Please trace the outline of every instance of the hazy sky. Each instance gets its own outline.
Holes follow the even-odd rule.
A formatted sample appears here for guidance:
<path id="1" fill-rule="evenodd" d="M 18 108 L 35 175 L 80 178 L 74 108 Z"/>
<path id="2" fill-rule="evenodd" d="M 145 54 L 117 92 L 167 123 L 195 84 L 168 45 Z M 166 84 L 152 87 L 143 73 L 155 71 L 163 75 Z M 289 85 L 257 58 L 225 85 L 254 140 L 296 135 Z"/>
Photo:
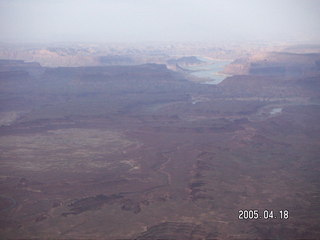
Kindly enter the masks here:
<path id="1" fill-rule="evenodd" d="M 320 0 L 174 0 L 0 0 L 0 41 L 35 42 L 44 41 L 48 42 L 62 41 L 111 42 L 120 41 L 124 42 L 137 41 L 238 41 L 272 40 L 276 41 L 291 40 L 303 41 L 307 40 L 320 41 Z"/>

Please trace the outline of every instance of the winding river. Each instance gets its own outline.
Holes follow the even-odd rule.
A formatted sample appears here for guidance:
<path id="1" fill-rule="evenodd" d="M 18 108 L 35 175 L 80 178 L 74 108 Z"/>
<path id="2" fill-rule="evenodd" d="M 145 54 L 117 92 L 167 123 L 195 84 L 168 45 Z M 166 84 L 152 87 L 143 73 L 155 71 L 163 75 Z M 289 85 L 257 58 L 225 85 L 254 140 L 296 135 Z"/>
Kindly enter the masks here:
<path id="1" fill-rule="evenodd" d="M 225 67 L 226 66 L 232 62 L 232 60 L 214 60 L 209 58 L 201 57 L 196 57 L 200 60 L 203 61 L 203 64 L 193 66 L 183 67 L 191 72 L 190 73 L 190 74 L 196 77 L 205 79 L 207 80 L 201 83 L 206 84 L 218 84 L 224 80 L 226 78 L 231 76 L 223 73 L 221 73 Z"/>

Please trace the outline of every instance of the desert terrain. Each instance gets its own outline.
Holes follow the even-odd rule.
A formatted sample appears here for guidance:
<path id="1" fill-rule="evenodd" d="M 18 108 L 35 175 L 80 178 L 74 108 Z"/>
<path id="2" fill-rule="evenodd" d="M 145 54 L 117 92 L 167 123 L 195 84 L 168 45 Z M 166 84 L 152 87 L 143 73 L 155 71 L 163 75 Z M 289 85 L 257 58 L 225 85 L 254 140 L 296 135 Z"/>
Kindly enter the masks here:
<path id="1" fill-rule="evenodd" d="M 103 48 L 92 45 L 73 49 L 63 46 L 47 48 L 41 47 L 20 48 L 7 46 L 0 49 L 0 99 L 0 235 L 2 239 L 230 239 L 320 239 L 320 208 L 319 164 L 320 148 L 320 50 L 314 47 L 310 50 L 306 46 L 284 47 L 228 48 L 200 47 L 187 45 L 141 48 L 128 46 Z M 215 84 L 208 84 L 208 79 L 194 74 L 215 64 L 216 60 L 229 61 L 219 72 L 227 77 Z M 239 210 L 259 210 L 260 219 L 239 219 Z M 263 210 L 273 211 L 275 218 L 263 218 Z M 279 211 L 288 211 L 289 217 L 281 217 Z"/>

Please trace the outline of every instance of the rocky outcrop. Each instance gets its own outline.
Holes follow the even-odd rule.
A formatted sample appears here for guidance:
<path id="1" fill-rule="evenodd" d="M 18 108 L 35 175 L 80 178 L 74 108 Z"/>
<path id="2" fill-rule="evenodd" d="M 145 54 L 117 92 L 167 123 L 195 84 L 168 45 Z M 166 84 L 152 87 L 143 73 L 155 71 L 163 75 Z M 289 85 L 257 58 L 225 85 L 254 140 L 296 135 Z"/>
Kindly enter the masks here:
<path id="1" fill-rule="evenodd" d="M 120 199 L 124 196 L 118 195 L 112 195 L 108 196 L 101 194 L 96 196 L 79 199 L 74 201 L 68 205 L 69 211 L 67 212 L 62 213 L 62 216 L 75 215 L 82 213 L 82 212 L 95 210 L 101 208 L 104 204 L 111 203 L 118 199 Z"/>
<path id="2" fill-rule="evenodd" d="M 36 76 L 42 73 L 43 73 L 44 70 L 39 63 L 35 62 L 26 62 L 22 60 L 0 60 L 0 78 L 14 78 L 25 77 L 29 75 Z"/>
<path id="3" fill-rule="evenodd" d="M 301 54 L 282 52 L 274 52 L 270 53 L 258 54 L 245 59 L 239 59 L 235 61 L 228 66 L 224 69 L 224 73 L 232 75 L 248 75 L 271 76 L 280 76 L 289 78 L 292 77 L 306 76 L 314 74 L 320 72 L 320 54 L 315 53 L 313 54 Z"/>

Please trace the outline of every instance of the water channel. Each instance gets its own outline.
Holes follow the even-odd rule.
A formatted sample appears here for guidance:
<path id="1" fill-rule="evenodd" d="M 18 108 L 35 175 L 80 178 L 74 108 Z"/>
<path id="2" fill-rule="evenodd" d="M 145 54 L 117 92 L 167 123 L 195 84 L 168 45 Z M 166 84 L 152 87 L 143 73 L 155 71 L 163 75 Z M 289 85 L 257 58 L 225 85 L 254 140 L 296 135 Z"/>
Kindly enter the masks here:
<path id="1" fill-rule="evenodd" d="M 226 74 L 222 73 L 223 69 L 229 64 L 233 61 L 231 60 L 214 60 L 209 58 L 201 57 L 196 57 L 200 60 L 203 61 L 203 64 L 185 67 L 184 68 L 190 71 L 190 74 L 196 77 L 201 78 L 207 79 L 208 80 L 201 83 L 205 84 L 218 84 L 224 80 L 226 78 L 230 76 Z"/>

